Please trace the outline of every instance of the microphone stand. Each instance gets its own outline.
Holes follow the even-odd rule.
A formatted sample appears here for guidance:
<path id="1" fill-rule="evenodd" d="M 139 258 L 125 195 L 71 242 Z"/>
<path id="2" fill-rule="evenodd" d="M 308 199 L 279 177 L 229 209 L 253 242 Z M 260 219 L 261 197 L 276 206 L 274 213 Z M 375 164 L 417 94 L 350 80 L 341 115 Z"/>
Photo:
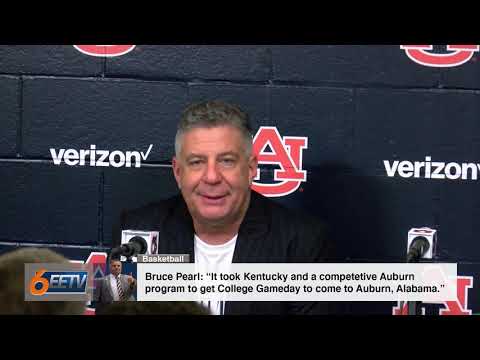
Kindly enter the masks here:
<path id="1" fill-rule="evenodd" d="M 421 315 L 419 310 L 420 310 L 421 301 L 407 301 L 407 310 L 408 310 L 407 314 L 410 315 Z"/>
<path id="2" fill-rule="evenodd" d="M 420 306 L 422 302 L 420 301 L 407 301 L 407 315 L 421 315 L 420 312 Z M 418 263 L 418 259 L 414 258 L 416 259 L 407 260 L 408 263 Z"/>
<path id="3" fill-rule="evenodd" d="M 133 262 L 132 257 L 131 255 L 124 255 L 120 249 L 120 247 L 116 247 L 118 248 L 113 248 L 110 254 L 110 257 L 112 257 L 120 259 L 122 257 L 120 256 L 125 256 L 127 260 L 126 261 L 127 263 L 131 263 Z"/>

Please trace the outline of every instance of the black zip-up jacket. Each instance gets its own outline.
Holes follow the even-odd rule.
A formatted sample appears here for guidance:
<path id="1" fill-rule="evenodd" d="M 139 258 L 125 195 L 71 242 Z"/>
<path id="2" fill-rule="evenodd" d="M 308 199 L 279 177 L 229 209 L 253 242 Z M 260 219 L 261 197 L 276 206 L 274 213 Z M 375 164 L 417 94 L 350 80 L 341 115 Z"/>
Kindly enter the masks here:
<path id="1" fill-rule="evenodd" d="M 237 263 L 309 263 L 326 262 L 330 260 L 332 248 L 328 238 L 326 224 L 306 214 L 289 209 L 257 193 L 252 191 L 249 207 L 239 230 L 232 262 Z M 120 230 L 128 230 L 159 231 L 158 248 L 158 254 L 190 254 L 190 262 L 194 262 L 194 231 L 192 219 L 183 197 L 179 194 L 171 198 L 144 206 L 135 210 L 123 212 L 121 219 L 121 229 L 115 230 L 114 239 L 120 239 Z M 225 315 L 236 314 L 250 315 L 263 314 L 279 315 L 294 314 L 328 314 L 332 309 L 327 302 L 260 302 L 226 302 L 225 307 Z"/>

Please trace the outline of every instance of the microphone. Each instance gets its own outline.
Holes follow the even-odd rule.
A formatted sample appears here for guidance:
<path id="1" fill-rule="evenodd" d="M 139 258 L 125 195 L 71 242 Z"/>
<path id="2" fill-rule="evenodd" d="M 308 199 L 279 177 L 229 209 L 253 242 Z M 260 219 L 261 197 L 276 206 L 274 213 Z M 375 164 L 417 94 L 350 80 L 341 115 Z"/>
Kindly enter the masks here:
<path id="1" fill-rule="evenodd" d="M 407 254 L 407 263 L 416 262 L 426 254 L 430 247 L 430 243 L 426 237 L 422 236 L 416 236 L 412 241 L 410 245 L 409 250 Z"/>
<path id="2" fill-rule="evenodd" d="M 416 262 L 420 259 L 431 259 L 435 256 L 437 244 L 437 230 L 426 227 L 420 228 L 413 228 L 409 230 L 408 235 L 408 239 L 406 248 L 407 254 L 407 262 Z"/>
<path id="3" fill-rule="evenodd" d="M 134 238 L 141 237 L 146 243 L 146 247 L 145 251 L 140 252 L 137 254 L 157 254 L 159 246 L 159 231 L 130 230 L 122 230 L 120 244 L 126 244 L 130 242 Z M 144 244 L 142 240 L 136 239 L 143 244 Z"/>
<path id="4" fill-rule="evenodd" d="M 432 259 L 437 245 L 437 230 L 426 227 L 420 228 L 413 228 L 408 232 L 407 253 L 407 263 L 419 262 L 417 261 L 422 258 L 427 259 Z M 420 301 L 407 301 L 407 315 L 420 315 Z M 401 314 L 403 314 L 404 302 L 400 301 L 400 308 Z"/>
<path id="5" fill-rule="evenodd" d="M 125 256 L 128 258 L 135 256 L 139 254 L 144 254 L 147 252 L 148 246 L 146 241 L 143 237 L 139 236 L 133 236 L 129 241 L 129 242 L 118 247 L 112 249 L 111 254 L 111 258 L 118 258 L 121 256 Z"/>

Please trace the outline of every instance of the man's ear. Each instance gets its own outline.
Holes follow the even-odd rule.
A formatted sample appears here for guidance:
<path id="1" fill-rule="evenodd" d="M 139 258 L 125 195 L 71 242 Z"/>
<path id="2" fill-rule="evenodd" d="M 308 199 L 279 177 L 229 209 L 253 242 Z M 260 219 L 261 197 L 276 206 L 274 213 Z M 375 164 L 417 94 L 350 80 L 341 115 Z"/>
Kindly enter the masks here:
<path id="1" fill-rule="evenodd" d="M 249 176 L 250 184 L 252 184 L 253 180 L 256 176 L 257 174 L 258 164 L 258 160 L 256 155 L 251 155 L 253 156 L 250 156 L 248 164 L 249 168 Z"/>
<path id="2" fill-rule="evenodd" d="M 181 168 L 179 164 L 179 162 L 175 156 L 172 159 L 172 170 L 177 183 L 178 187 L 181 188 L 180 182 Z"/>

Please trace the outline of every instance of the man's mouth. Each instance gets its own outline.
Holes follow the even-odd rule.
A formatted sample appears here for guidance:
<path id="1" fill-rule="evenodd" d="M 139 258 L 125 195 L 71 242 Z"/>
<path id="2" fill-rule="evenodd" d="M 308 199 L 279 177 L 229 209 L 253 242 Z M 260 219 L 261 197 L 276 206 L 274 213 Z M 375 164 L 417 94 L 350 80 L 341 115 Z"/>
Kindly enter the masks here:
<path id="1" fill-rule="evenodd" d="M 227 196 L 225 195 L 218 195 L 204 194 L 200 194 L 200 195 L 203 199 L 205 202 L 213 204 L 219 203 Z"/>

